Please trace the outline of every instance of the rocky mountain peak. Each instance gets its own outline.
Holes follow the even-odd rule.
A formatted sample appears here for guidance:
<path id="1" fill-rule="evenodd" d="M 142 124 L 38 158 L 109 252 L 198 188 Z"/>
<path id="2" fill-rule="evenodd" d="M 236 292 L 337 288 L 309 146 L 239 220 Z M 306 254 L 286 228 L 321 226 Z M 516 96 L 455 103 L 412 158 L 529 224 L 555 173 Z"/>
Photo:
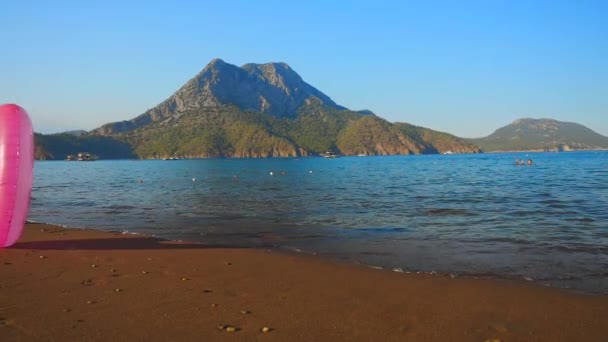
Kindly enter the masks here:
<path id="1" fill-rule="evenodd" d="M 225 62 L 220 58 L 214 58 L 208 63 L 206 67 L 215 66 L 217 64 L 228 64 Z"/>
<path id="2" fill-rule="evenodd" d="M 215 58 L 205 68 L 170 97 L 162 103 L 131 120 L 105 125 L 94 131 L 99 134 L 110 134 L 134 129 L 157 121 L 161 121 L 184 112 L 201 108 L 216 107 L 224 105 L 234 106 L 244 111 L 251 111 L 268 114 L 277 117 L 296 118 L 300 107 L 309 103 L 311 99 L 318 99 L 321 105 L 337 109 L 346 109 L 337 104 L 327 96 L 306 82 L 286 63 L 246 64 L 240 67 L 225 62 L 221 59 Z"/>
<path id="3" fill-rule="evenodd" d="M 262 82 L 266 81 L 271 85 L 284 91 L 287 95 L 291 95 L 291 90 L 296 89 L 304 83 L 301 77 L 285 63 L 276 63 L 256 64 L 250 63 L 240 67 L 245 70 L 253 77 Z"/>

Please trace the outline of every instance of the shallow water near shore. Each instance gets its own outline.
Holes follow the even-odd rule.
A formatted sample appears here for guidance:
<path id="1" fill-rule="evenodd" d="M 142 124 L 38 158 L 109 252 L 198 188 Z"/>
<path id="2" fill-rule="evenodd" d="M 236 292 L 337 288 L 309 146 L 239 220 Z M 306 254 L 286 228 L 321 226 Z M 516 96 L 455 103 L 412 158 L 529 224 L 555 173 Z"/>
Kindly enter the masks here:
<path id="1" fill-rule="evenodd" d="M 75 227 L 86 227 L 151 234 L 162 238 L 198 241 L 213 245 L 282 248 L 404 272 L 435 272 L 456 275 L 527 279 L 541 283 L 593 293 L 608 293 L 608 151 L 565 153 L 519 153 L 464 155 L 423 155 L 419 156 L 274 159 L 226 159 L 151 161 L 136 160 L 81 162 L 46 161 L 36 163 L 29 220 Z M 515 158 L 533 159 L 534 166 L 514 166 Z"/>

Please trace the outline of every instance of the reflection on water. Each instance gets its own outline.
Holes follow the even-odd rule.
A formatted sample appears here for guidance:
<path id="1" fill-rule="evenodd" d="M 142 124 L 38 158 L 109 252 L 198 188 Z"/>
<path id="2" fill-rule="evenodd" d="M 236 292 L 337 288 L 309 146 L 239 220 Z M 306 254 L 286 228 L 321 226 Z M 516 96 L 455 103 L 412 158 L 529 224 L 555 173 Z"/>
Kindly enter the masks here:
<path id="1" fill-rule="evenodd" d="M 523 278 L 587 291 L 608 293 L 608 152 L 581 152 L 573 153 L 505 154 L 429 156 L 277 159 L 146 161 L 36 162 L 31 220 L 71 226 L 142 232 L 166 238 L 197 240 L 212 244 L 289 248 L 382 267 L 416 271 Z M 514 166 L 515 158 L 533 158 L 535 166 Z"/>

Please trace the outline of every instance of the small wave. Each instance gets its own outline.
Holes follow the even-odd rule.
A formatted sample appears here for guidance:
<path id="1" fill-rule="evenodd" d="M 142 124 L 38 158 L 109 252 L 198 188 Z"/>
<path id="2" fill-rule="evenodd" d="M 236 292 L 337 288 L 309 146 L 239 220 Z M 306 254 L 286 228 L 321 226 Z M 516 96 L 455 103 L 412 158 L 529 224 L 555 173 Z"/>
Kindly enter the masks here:
<path id="1" fill-rule="evenodd" d="M 120 232 L 123 235 L 143 235 L 142 233 L 134 232 L 126 230 L 124 230 Z"/>
<path id="2" fill-rule="evenodd" d="M 608 277 L 608 272 L 596 272 L 598 273 L 593 273 L 589 274 L 589 276 L 594 277 Z"/>
<path id="3" fill-rule="evenodd" d="M 34 191 L 37 190 L 57 189 L 64 189 L 73 188 L 73 186 L 71 185 L 47 185 L 45 186 L 33 186 L 33 188 L 32 188 Z"/>
<path id="4" fill-rule="evenodd" d="M 548 248 L 555 251 L 565 252 L 592 253 L 598 253 L 603 254 L 608 253 L 608 246 L 588 245 L 582 245 L 557 245 L 549 246 Z"/>
<path id="5" fill-rule="evenodd" d="M 585 217 L 586 218 L 567 218 L 564 220 L 573 222 L 571 221 L 586 223 L 595 222 L 595 220 L 594 219 Z"/>
<path id="6" fill-rule="evenodd" d="M 369 251 L 363 251 L 365 252 L 360 252 L 359 254 L 367 256 L 389 256 L 394 255 L 394 253 L 388 252 Z"/>
<path id="7" fill-rule="evenodd" d="M 282 189 L 278 187 L 264 187 L 259 189 L 262 191 L 279 191 Z"/>
<path id="8" fill-rule="evenodd" d="M 92 201 L 85 201 L 75 200 L 73 201 L 69 201 L 65 202 L 66 207 L 67 206 L 82 207 L 93 207 L 97 206 L 97 203 Z"/>
<path id="9" fill-rule="evenodd" d="M 136 207 L 135 206 L 127 205 L 110 205 L 105 207 L 106 209 L 117 210 L 121 210 L 136 209 Z"/>
<path id="10" fill-rule="evenodd" d="M 432 209 L 428 209 L 424 210 L 425 215 L 430 216 L 476 216 L 477 214 L 471 211 L 465 209 L 451 208 L 430 208 Z"/>
<path id="11" fill-rule="evenodd" d="M 566 203 L 562 201 L 553 199 L 548 199 L 550 200 L 546 200 L 540 201 L 540 203 L 547 206 L 551 208 L 560 209 L 566 208 L 570 206 Z"/>
<path id="12" fill-rule="evenodd" d="M 287 239 L 293 239 L 297 240 L 302 239 L 310 239 L 325 238 L 330 236 L 326 234 L 305 234 L 307 235 L 288 236 Z"/>
<path id="13" fill-rule="evenodd" d="M 513 237 L 494 237 L 490 238 L 487 238 L 479 240 L 466 240 L 469 242 L 476 242 L 478 241 L 482 243 L 509 243 L 517 245 L 530 245 L 534 243 L 532 242 L 527 240 L 515 238 Z"/>
<path id="14" fill-rule="evenodd" d="M 373 228 L 356 228 L 354 229 L 358 232 L 371 233 L 380 233 L 378 234 L 387 233 L 393 233 L 410 232 L 413 230 L 412 229 L 404 227 L 375 227 Z"/>
<path id="15" fill-rule="evenodd" d="M 562 210 L 565 208 L 569 208 L 569 206 L 563 205 L 565 206 L 557 205 L 549 205 L 548 207 L 552 209 L 560 209 L 558 210 L 551 210 L 547 209 L 543 210 L 519 210 L 511 211 L 507 214 L 511 217 L 529 217 L 527 216 L 543 217 L 549 215 L 575 215 L 579 213 L 571 210 Z"/>

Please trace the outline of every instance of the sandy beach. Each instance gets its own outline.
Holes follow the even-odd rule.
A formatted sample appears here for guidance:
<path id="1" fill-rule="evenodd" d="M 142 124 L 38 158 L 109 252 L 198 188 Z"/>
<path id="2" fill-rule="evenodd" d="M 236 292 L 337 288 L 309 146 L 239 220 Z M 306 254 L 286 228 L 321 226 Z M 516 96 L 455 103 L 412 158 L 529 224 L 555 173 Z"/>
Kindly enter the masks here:
<path id="1" fill-rule="evenodd" d="M 39 224 L 28 224 L 19 242 L 11 248 L 0 250 L 0 341 L 331 341 L 603 341 L 608 337 L 608 297 L 578 294 L 517 281 L 477 279 L 453 279 L 449 277 L 398 273 L 355 265 L 335 263 L 310 256 L 286 254 L 265 250 L 210 247 L 200 244 L 161 241 L 151 237 L 90 230 L 77 230 Z"/>

